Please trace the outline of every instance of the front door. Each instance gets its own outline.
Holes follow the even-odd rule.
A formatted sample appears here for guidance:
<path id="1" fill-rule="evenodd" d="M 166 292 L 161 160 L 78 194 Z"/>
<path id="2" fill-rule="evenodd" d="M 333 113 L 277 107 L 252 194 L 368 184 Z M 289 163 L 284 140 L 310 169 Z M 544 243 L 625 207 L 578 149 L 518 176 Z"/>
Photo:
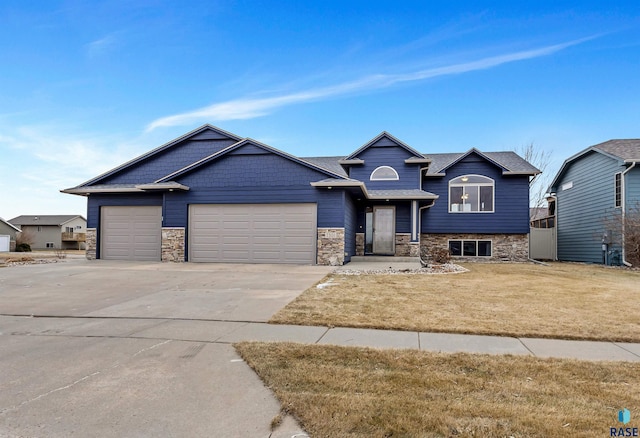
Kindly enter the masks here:
<path id="1" fill-rule="evenodd" d="M 373 253 L 383 255 L 395 255 L 395 207 L 391 206 L 374 206 L 373 213 Z"/>

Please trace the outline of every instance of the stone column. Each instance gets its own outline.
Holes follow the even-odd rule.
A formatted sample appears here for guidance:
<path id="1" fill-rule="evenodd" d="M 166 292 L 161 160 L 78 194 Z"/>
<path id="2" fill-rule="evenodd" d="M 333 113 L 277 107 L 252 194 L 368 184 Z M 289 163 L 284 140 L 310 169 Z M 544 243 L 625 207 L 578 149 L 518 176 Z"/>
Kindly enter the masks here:
<path id="1" fill-rule="evenodd" d="M 162 254 L 161 258 L 162 262 L 185 262 L 185 227 L 162 227 Z"/>
<path id="2" fill-rule="evenodd" d="M 344 228 L 318 228 L 317 233 L 318 237 L 317 242 L 317 264 L 322 265 L 340 266 L 344 264 L 345 240 L 345 232 Z"/>
<path id="3" fill-rule="evenodd" d="M 96 260 L 97 242 L 97 228 L 86 228 L 86 259 L 91 260 Z"/>

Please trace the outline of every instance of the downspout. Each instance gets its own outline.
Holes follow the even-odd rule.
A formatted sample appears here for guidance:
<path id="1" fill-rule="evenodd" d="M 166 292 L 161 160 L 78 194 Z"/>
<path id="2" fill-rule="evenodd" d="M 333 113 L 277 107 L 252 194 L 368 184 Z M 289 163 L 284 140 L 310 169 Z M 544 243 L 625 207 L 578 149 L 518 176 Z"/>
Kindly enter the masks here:
<path id="1" fill-rule="evenodd" d="M 418 209 L 418 235 L 419 247 L 420 249 L 421 247 L 421 233 L 422 235 L 421 228 L 422 214 L 422 210 L 429 208 L 431 208 L 435 203 L 435 199 L 432 203 L 426 206 L 420 207 Z M 420 262 L 422 266 L 427 266 L 428 263 L 422 259 L 422 251 L 419 249 L 419 254 Z"/>
<path id="2" fill-rule="evenodd" d="M 633 169 L 636 165 L 638 161 L 633 161 L 630 167 L 623 172 L 622 173 L 621 178 L 622 216 L 622 254 L 622 262 L 625 266 L 630 267 L 633 265 L 626 260 L 625 241 L 625 232 L 626 210 L 626 192 L 625 175 Z"/>
<path id="3" fill-rule="evenodd" d="M 418 228 L 417 237 L 419 244 L 419 254 L 420 262 L 422 266 L 426 266 L 428 264 L 422 259 L 421 242 L 421 238 L 422 230 L 421 224 L 422 218 L 422 210 L 430 208 L 435 204 L 435 199 L 431 204 L 423 207 L 418 207 Z M 419 186 L 422 190 L 423 186 L 423 172 L 428 171 L 428 167 L 420 167 L 420 179 L 419 183 L 421 184 Z"/>
<path id="4" fill-rule="evenodd" d="M 554 246 L 554 261 L 558 261 L 558 229 L 559 231 L 558 224 L 558 207 L 559 207 L 557 194 L 554 192 L 550 193 L 550 197 L 554 200 L 554 227 L 555 231 Z"/>

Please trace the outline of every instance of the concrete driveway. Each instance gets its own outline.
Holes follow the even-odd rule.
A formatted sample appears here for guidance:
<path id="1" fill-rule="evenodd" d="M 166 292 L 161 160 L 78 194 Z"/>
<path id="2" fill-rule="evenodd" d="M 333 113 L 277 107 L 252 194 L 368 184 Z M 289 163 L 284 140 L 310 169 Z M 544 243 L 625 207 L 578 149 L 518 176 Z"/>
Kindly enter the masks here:
<path id="1" fill-rule="evenodd" d="M 61 263 L 0 268 L 0 437 L 118 436 L 141 437 L 171 436 L 290 437 L 300 429 L 289 419 L 273 433 L 269 425 L 280 409 L 277 401 L 229 344 L 215 340 L 232 329 L 229 321 L 262 322 L 330 271 L 329 267 L 276 265 L 171 264 L 70 260 Z"/>

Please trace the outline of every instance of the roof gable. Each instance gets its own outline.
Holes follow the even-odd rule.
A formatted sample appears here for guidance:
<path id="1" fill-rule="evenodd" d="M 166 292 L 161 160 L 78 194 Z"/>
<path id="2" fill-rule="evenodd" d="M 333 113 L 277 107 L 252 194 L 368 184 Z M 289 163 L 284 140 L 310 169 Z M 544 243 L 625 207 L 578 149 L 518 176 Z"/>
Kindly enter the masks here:
<path id="1" fill-rule="evenodd" d="M 21 231 L 19 228 L 12 224 L 8 221 L 7 221 L 0 217 L 0 222 L 3 223 L 9 227 L 13 229 L 18 232 Z"/>
<path id="2" fill-rule="evenodd" d="M 77 186 L 80 187 L 94 184 L 105 180 L 115 175 L 140 164 L 145 161 L 157 156 L 181 145 L 188 140 L 200 141 L 207 140 L 211 141 L 228 139 L 236 142 L 242 139 L 235 134 L 225 131 L 209 124 L 206 124 L 137 157 L 119 166 L 104 173 Z"/>
<path id="3" fill-rule="evenodd" d="M 425 157 L 430 158 L 432 162 L 428 170 L 428 175 L 435 176 L 443 176 L 446 170 L 472 154 L 475 154 L 502 170 L 503 175 L 535 175 L 540 173 L 540 170 L 535 167 L 514 152 L 510 151 L 496 152 L 482 152 L 475 148 L 463 153 L 425 154 Z"/>
<path id="4" fill-rule="evenodd" d="M 617 161 L 622 167 L 625 163 L 636 162 L 640 162 L 640 139 L 628 139 L 624 140 L 618 139 L 614 139 L 587 148 L 568 158 L 564 161 L 549 187 L 550 191 L 557 186 L 559 182 L 568 169 L 570 165 L 581 160 L 584 157 L 593 153 L 597 153 Z"/>
<path id="5" fill-rule="evenodd" d="M 313 163 L 304 160 L 250 138 L 246 138 L 226 148 L 176 171 L 161 178 L 155 181 L 155 183 L 167 182 L 200 168 L 224 156 L 231 155 L 247 155 L 274 154 L 306 167 L 313 169 L 333 178 L 345 179 L 346 175 L 337 173 Z"/>
<path id="6" fill-rule="evenodd" d="M 400 147 L 404 149 L 413 156 L 421 158 L 424 158 L 422 154 L 417 151 L 385 131 L 384 131 L 348 156 L 343 160 L 351 160 L 355 159 L 364 151 L 372 147 Z"/>

